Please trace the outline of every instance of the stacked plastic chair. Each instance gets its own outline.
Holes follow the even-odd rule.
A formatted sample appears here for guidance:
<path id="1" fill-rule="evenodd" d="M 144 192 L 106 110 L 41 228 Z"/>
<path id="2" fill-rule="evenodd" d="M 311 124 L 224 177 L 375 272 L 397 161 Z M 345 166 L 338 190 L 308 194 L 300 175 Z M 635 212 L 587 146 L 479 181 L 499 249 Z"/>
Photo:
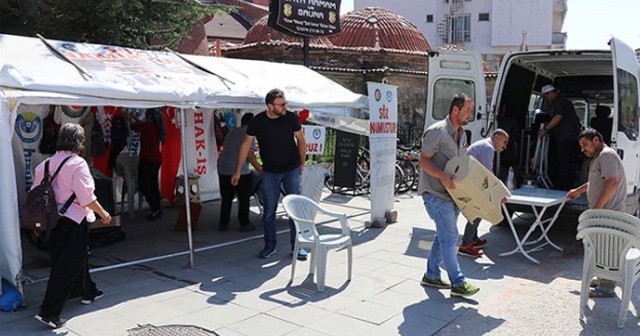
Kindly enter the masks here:
<path id="1" fill-rule="evenodd" d="M 584 254 L 580 303 L 580 318 L 584 320 L 584 308 L 587 304 L 590 283 L 594 276 L 622 283 L 622 299 L 617 327 L 623 328 L 628 315 L 630 299 L 633 285 L 640 276 L 640 219 L 622 212 L 600 209 L 593 209 L 583 212 L 579 217 L 577 239 L 582 240 L 584 248 Z"/>

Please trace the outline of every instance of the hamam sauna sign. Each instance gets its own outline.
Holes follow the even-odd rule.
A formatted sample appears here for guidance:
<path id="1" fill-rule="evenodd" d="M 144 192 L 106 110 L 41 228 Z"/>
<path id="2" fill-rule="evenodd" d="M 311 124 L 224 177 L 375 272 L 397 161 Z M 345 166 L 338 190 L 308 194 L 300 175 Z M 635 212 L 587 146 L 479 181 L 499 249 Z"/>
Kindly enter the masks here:
<path id="1" fill-rule="evenodd" d="M 270 6 L 269 26 L 289 35 L 316 36 L 323 36 L 335 34 L 340 32 L 340 21 L 339 16 L 341 0 L 272 0 Z"/>

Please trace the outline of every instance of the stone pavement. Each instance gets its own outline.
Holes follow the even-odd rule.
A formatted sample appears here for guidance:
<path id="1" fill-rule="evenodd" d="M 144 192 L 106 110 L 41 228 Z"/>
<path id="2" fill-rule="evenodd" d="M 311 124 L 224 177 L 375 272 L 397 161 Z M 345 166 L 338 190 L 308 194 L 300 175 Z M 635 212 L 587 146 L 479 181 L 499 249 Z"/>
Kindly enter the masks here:
<path id="1" fill-rule="evenodd" d="M 240 235 L 236 232 L 217 233 L 214 225 L 219 202 L 206 203 L 195 239 L 197 249 L 213 242 L 221 246 L 196 253 L 194 269 L 187 267 L 188 259 L 185 255 L 121 268 L 97 272 L 92 275 L 106 296 L 90 305 L 82 305 L 76 300 L 69 301 L 62 317 L 70 319 L 65 328 L 51 331 L 33 319 L 44 292 L 44 282 L 26 286 L 26 307 L 16 313 L 0 313 L 0 335 L 129 335 L 141 325 L 161 326 L 176 325 L 197 326 L 223 336 L 245 336 L 396 335 L 411 336 L 434 335 L 639 335 L 637 312 L 640 303 L 638 289 L 633 290 L 631 313 L 624 329 L 615 328 L 621 293 L 617 288 L 617 298 L 590 301 L 585 323 L 578 319 L 579 294 L 582 257 L 582 243 L 575 240 L 575 225 L 570 218 L 561 218 L 550 234 L 552 240 L 565 248 L 563 253 L 548 247 L 532 254 L 543 261 L 538 266 L 519 255 L 499 258 L 498 253 L 510 250 L 516 245 L 507 226 L 491 226 L 484 221 L 480 227 L 481 235 L 490 241 L 481 259 L 459 257 L 462 270 L 469 281 L 482 289 L 470 299 L 451 298 L 449 291 L 421 287 L 419 283 L 423 273 L 435 226 L 427 217 L 420 197 L 407 195 L 397 197 L 398 222 L 383 229 L 368 229 L 363 223 L 369 219 L 367 198 L 323 194 L 323 206 L 349 214 L 354 244 L 354 278 L 347 283 L 346 251 L 332 251 L 329 255 L 325 292 L 318 293 L 312 278 L 307 275 L 309 261 L 299 263 L 295 280 L 289 284 L 291 258 L 287 233 L 279 235 L 278 252 L 268 260 L 256 258 L 262 246 L 260 231 Z M 142 236 L 128 233 L 127 241 L 93 250 L 93 266 L 105 260 L 135 260 L 149 250 L 156 251 L 159 240 L 148 241 Z M 25 247 L 26 274 L 46 274 L 46 268 L 36 269 L 35 253 Z M 173 221 L 171 209 L 167 209 L 162 223 L 152 223 L 166 231 Z M 320 232 L 337 230 L 337 223 L 327 223 L 320 226 Z M 525 230 L 530 216 L 524 215 L 517 222 L 520 231 Z M 287 225 L 280 210 L 278 224 L 280 229 L 286 229 Z M 145 227 L 141 220 L 124 225 Z M 458 225 L 461 232 L 465 223 L 461 216 Z M 182 333 L 158 333 L 152 335 L 178 335 Z M 253 213 L 254 222 L 259 223 L 258 214 Z M 234 244 L 226 244 L 239 238 L 244 240 Z M 166 247 L 176 243 L 167 239 Z"/>

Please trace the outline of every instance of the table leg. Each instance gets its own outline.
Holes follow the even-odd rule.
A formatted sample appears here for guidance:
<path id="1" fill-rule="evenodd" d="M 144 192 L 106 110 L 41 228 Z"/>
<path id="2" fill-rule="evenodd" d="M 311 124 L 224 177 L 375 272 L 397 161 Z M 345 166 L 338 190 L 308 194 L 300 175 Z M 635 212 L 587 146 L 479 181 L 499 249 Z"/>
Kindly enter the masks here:
<path id="1" fill-rule="evenodd" d="M 541 220 L 545 209 L 541 212 L 539 217 L 540 219 L 539 223 L 537 223 L 540 227 L 542 232 L 541 236 L 537 239 L 531 242 L 525 243 L 526 245 L 535 244 L 539 242 L 543 239 L 549 244 L 557 250 L 562 252 L 563 248 L 560 247 L 554 243 L 550 240 L 547 234 L 555 222 L 557 218 L 558 218 L 562 208 L 563 208 L 564 202 L 559 204 L 558 208 L 555 212 L 553 217 L 544 221 Z M 550 223 L 545 227 L 543 224 L 546 222 Z M 534 208 L 534 212 L 536 212 L 535 207 Z"/>
<path id="2" fill-rule="evenodd" d="M 506 217 L 517 245 L 515 249 L 511 251 L 499 254 L 502 257 L 514 254 L 514 253 L 519 252 L 523 254 L 526 258 L 537 264 L 541 263 L 536 259 L 530 256 L 523 246 L 526 241 L 531 233 L 533 228 L 534 230 L 537 225 L 532 225 L 532 226 L 522 240 L 520 240 L 517 233 L 515 228 L 511 217 Z M 508 212 L 505 204 L 502 204 L 505 213 L 508 214 Z M 536 222 L 541 218 L 536 217 Z"/>

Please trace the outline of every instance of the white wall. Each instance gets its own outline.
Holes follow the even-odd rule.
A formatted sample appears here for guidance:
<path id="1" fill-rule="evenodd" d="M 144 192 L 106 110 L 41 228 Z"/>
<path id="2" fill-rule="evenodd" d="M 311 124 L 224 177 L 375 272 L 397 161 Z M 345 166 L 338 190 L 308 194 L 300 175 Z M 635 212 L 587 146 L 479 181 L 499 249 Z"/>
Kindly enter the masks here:
<path id="1" fill-rule="evenodd" d="M 495 47 L 512 46 L 520 47 L 522 39 L 522 31 L 527 31 L 527 44 L 530 46 L 543 46 L 551 44 L 553 11 L 553 5 L 551 1 L 529 0 L 492 0 L 493 13 L 490 45 Z"/>
<path id="2" fill-rule="evenodd" d="M 561 12 L 554 12 L 554 0 L 472 0 L 463 2 L 463 13 L 471 14 L 471 42 L 463 43 L 464 47 L 476 50 L 483 54 L 502 54 L 508 51 L 518 50 L 522 41 L 522 31 L 527 30 L 527 43 L 530 49 L 548 49 L 551 45 L 552 33 L 561 31 L 565 15 Z M 445 0 L 354 0 L 354 8 L 379 7 L 386 8 L 403 16 L 415 24 L 424 34 L 432 48 L 445 44 L 437 31 L 438 24 L 444 20 L 445 12 L 449 12 L 449 4 L 445 4 Z M 490 21 L 478 21 L 478 13 L 490 13 Z M 426 23 L 426 14 L 434 14 L 433 23 Z"/>

